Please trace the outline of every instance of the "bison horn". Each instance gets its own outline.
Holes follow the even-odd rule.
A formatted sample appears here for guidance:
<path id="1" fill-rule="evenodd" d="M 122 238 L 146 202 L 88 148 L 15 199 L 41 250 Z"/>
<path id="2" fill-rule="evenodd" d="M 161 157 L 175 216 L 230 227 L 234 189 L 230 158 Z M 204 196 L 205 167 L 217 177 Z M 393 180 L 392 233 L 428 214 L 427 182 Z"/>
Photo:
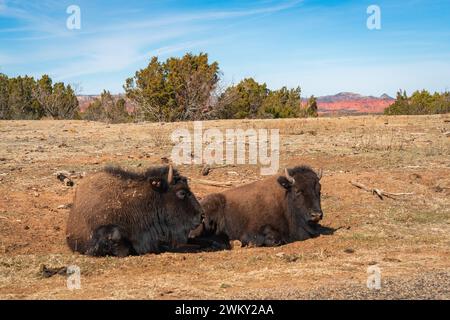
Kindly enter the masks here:
<path id="1" fill-rule="evenodd" d="M 294 184 L 295 183 L 295 179 L 291 176 L 290 175 L 287 168 L 285 168 L 285 175 L 288 180 L 291 184 Z"/>
<path id="2" fill-rule="evenodd" d="M 321 180 L 321 179 L 323 175 L 323 170 L 321 169 L 320 168 L 317 174 L 319 180 Z"/>
<path id="3" fill-rule="evenodd" d="M 172 185 L 173 179 L 173 167 L 174 166 L 170 165 L 169 166 L 168 178 L 167 178 L 169 186 L 171 183 Z"/>

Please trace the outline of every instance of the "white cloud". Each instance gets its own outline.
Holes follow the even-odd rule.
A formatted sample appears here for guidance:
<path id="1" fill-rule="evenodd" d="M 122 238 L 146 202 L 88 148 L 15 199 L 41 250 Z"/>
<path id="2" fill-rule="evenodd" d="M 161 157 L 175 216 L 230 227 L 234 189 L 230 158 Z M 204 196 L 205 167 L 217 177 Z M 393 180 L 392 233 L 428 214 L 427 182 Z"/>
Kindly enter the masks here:
<path id="1" fill-rule="evenodd" d="M 185 42 L 181 44 L 159 47 L 158 43 L 164 40 L 169 40 L 183 35 L 191 31 L 187 28 L 182 30 L 172 30 L 152 35 L 146 35 L 139 33 L 132 35 L 126 35 L 124 34 L 100 39 L 94 38 L 77 44 L 80 48 L 72 47 L 68 53 L 60 52 L 67 55 L 65 59 L 68 62 L 61 67 L 49 72 L 57 79 L 63 80 L 81 76 L 102 73 L 120 71 L 125 69 L 131 65 L 143 61 L 147 60 L 154 55 L 161 55 L 181 51 L 195 46 L 199 42 Z M 150 46 L 155 46 L 157 49 L 149 51 L 145 49 Z"/>
<path id="2" fill-rule="evenodd" d="M 27 49 L 16 52 L 13 46 L 0 49 L 0 65 L 16 69 L 25 69 L 34 74 L 50 74 L 57 81 L 68 81 L 88 75 L 123 71 L 134 64 L 141 63 L 154 55 L 163 56 L 203 46 L 210 41 L 219 41 L 225 35 L 218 35 L 213 39 L 206 35 L 211 27 L 205 22 L 269 14 L 288 9 L 300 3 L 300 0 L 290 1 L 275 5 L 267 5 L 263 7 L 238 10 L 221 11 L 215 10 L 194 12 L 189 14 L 175 14 L 159 18 L 149 17 L 141 17 L 137 20 L 126 21 L 122 18 L 106 24 L 89 28 L 85 27 L 80 31 L 74 32 L 66 30 L 60 20 L 45 14 L 62 4 L 54 0 L 32 1 L 6 0 L 0 0 L 0 15 L 16 19 L 20 26 L 11 28 L 7 31 L 0 32 L 0 36 L 11 43 Z"/>
<path id="3" fill-rule="evenodd" d="M 276 5 L 258 8 L 238 10 L 220 11 L 213 10 L 209 11 L 201 11 L 188 14 L 172 14 L 168 16 L 160 18 L 156 18 L 153 16 L 147 16 L 137 21 L 117 23 L 87 30 L 82 30 L 79 34 L 86 35 L 90 34 L 114 32 L 127 30 L 130 31 L 141 29 L 155 28 L 192 22 L 200 22 L 214 20 L 221 20 L 273 13 L 289 9 L 303 2 L 303 0 L 292 0 Z M 6 6 L 5 0 L 0 0 L 0 8 L 3 1 L 5 9 L 0 11 L 0 15 L 16 19 L 25 24 L 25 27 L 12 31 L 27 31 L 38 35 L 32 36 L 28 36 L 16 39 L 29 41 L 34 40 L 39 40 L 70 36 L 70 32 L 61 27 L 61 24 L 56 23 L 54 19 L 41 13 L 43 8 L 49 9 L 58 6 L 62 6 L 60 2 L 52 0 L 42 0 L 37 4 L 32 1 L 25 1 L 9 0 L 10 5 Z"/>

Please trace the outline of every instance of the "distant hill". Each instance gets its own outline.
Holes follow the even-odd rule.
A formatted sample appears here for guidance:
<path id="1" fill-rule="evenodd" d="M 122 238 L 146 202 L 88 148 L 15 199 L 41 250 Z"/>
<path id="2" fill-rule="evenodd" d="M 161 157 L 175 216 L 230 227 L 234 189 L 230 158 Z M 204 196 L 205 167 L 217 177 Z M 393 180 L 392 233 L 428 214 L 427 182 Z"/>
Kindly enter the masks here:
<path id="1" fill-rule="evenodd" d="M 386 94 L 381 95 L 380 97 L 368 96 L 363 96 L 359 94 L 347 92 L 342 92 L 335 95 L 322 96 L 317 98 L 319 114 L 357 114 L 378 113 L 382 113 L 384 109 L 393 103 L 396 100 Z"/>
<path id="2" fill-rule="evenodd" d="M 81 112 L 83 112 L 87 109 L 91 102 L 93 102 L 95 99 L 100 97 L 100 95 L 79 95 L 77 97 L 79 104 L 79 108 Z"/>
<path id="3" fill-rule="evenodd" d="M 100 95 L 79 95 L 77 97 L 79 104 L 79 108 L 81 112 L 85 112 L 86 110 L 89 106 L 95 99 L 100 98 Z M 126 107 L 128 111 L 128 112 L 132 112 L 132 107 L 127 100 Z M 116 94 L 118 95 L 113 95 L 114 97 L 118 98 L 122 98 L 125 96 L 121 94 Z"/>
<path id="4" fill-rule="evenodd" d="M 383 113 L 384 109 L 393 103 L 396 100 L 386 94 L 381 95 L 380 97 L 368 96 L 364 96 L 359 94 L 348 92 L 342 92 L 335 95 L 332 95 L 317 97 L 318 106 L 319 110 L 319 114 L 325 115 L 340 114 L 362 114 Z M 80 95 L 78 98 L 81 112 L 84 112 L 91 102 L 92 102 L 101 95 Z M 133 109 L 128 102 L 127 104 L 127 108 L 130 113 Z M 307 103 L 307 98 L 303 99 L 303 103 Z"/>

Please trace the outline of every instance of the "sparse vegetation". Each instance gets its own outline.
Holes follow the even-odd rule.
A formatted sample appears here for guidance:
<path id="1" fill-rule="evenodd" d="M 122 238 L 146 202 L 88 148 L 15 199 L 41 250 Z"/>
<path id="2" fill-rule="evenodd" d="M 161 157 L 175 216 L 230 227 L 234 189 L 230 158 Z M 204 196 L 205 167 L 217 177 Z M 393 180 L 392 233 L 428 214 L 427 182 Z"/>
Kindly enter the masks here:
<path id="1" fill-rule="evenodd" d="M 306 115 L 312 117 L 318 117 L 318 109 L 317 100 L 315 96 L 313 94 L 309 99 L 306 108 Z"/>
<path id="2" fill-rule="evenodd" d="M 317 117 L 317 103 L 315 99 L 310 101 L 306 106 L 302 106 L 301 99 L 301 87 L 291 89 L 284 87 L 278 90 L 270 90 L 265 83 L 261 84 L 257 82 L 252 78 L 246 78 L 236 85 L 227 88 L 224 93 L 220 96 L 217 103 L 214 107 L 214 114 L 216 118 L 223 119 L 270 119 L 287 118 L 310 117 Z"/>
<path id="3" fill-rule="evenodd" d="M 301 87 L 291 89 L 284 87 L 278 90 L 268 90 L 266 83 L 260 84 L 252 78 L 247 78 L 238 83 L 222 90 L 218 87 L 220 76 L 220 70 L 217 62 L 209 63 L 207 54 L 194 55 L 189 53 L 181 58 L 171 58 L 162 63 L 154 56 L 147 67 L 137 72 L 133 78 L 127 79 L 124 87 L 128 98 L 133 104 L 136 118 L 140 120 L 159 121 L 176 121 L 214 119 L 241 119 L 276 118 L 317 117 L 317 103 L 314 97 L 311 98 L 309 104 L 304 108 L 301 103 Z"/>
<path id="4" fill-rule="evenodd" d="M 217 117 L 223 119 L 233 119 L 256 118 L 265 100 L 269 94 L 266 84 L 260 84 L 252 78 L 242 80 L 238 85 L 228 87 L 220 97 L 216 109 Z"/>
<path id="5" fill-rule="evenodd" d="M 294 118 L 302 116 L 301 102 L 301 91 L 300 87 L 293 89 L 289 89 L 286 87 L 282 87 L 280 90 L 270 91 L 267 97 L 264 101 L 259 112 L 260 118 Z"/>
<path id="6" fill-rule="evenodd" d="M 63 83 L 57 83 L 53 84 L 51 78 L 45 75 L 39 80 L 27 76 L 23 77 L 8 78 L 6 75 L 0 74 L 0 119 L 9 120 L 21 120 L 19 119 L 34 120 L 46 117 L 57 119 L 73 119 L 77 116 L 78 103 L 75 92 L 71 86 Z"/>
<path id="7" fill-rule="evenodd" d="M 387 115 L 412 115 L 435 114 L 442 114 L 450 112 L 450 92 L 438 93 L 430 94 L 427 90 L 415 91 L 409 98 L 405 91 L 400 90 L 397 94 L 396 101 L 392 105 L 385 109 L 384 113 Z"/>
<path id="8" fill-rule="evenodd" d="M 120 98 L 113 96 L 109 91 L 105 91 L 101 94 L 100 98 L 96 98 L 81 115 L 81 118 L 85 120 L 95 121 L 99 121 L 111 123 L 119 123 L 130 122 L 132 119 L 126 108 L 126 102 L 124 98 Z"/>
<path id="9" fill-rule="evenodd" d="M 207 121 L 204 128 L 280 128 L 280 169 L 300 163 L 324 169 L 322 188 L 323 226 L 336 230 L 331 234 L 274 248 L 241 248 L 237 246 L 228 251 L 181 254 L 169 253 L 124 258 L 95 258 L 72 254 L 66 244 L 65 228 L 69 210 L 58 206 L 72 203 L 75 188 L 65 186 L 52 174 L 60 170 L 91 173 L 111 163 L 140 171 L 151 165 L 159 165 L 171 152 L 171 132 L 181 126 L 192 129 L 193 123 L 132 123 L 125 125 L 107 125 L 96 122 L 68 121 L 9 121 L 1 123 L 0 150 L 4 150 L 0 160 L 0 297 L 35 299 L 166 299 L 205 298 L 209 299 L 364 298 L 448 298 L 450 225 L 448 160 L 449 140 L 444 133 L 448 131 L 448 115 L 425 116 L 369 116 L 341 118 Z M 226 189 L 196 182 L 200 180 L 252 182 L 260 179 L 259 168 L 251 165 L 240 165 L 214 168 L 207 178 L 201 175 L 201 166 L 183 165 L 177 168 L 189 178 L 192 190 L 199 197 Z M 53 269 L 77 264 L 81 269 L 81 290 L 69 291 L 63 274 L 46 279 L 39 274 L 42 264 Z M 367 266 L 376 264 L 382 269 L 383 289 L 376 294 L 366 288 Z M 395 200 L 387 197 L 383 200 L 350 184 L 353 179 L 369 187 L 396 193 L 415 193 Z M 75 185 L 83 178 L 75 174 Z M 442 153 L 427 154 L 433 148 Z M 224 283 L 232 286 L 225 289 L 219 287 Z M 354 147 L 361 144 L 356 153 Z"/>
<path id="10" fill-rule="evenodd" d="M 394 130 L 386 130 L 380 132 L 376 134 L 364 134 L 360 135 L 356 138 L 356 142 L 353 148 L 360 152 L 388 151 L 402 151 L 404 148 L 406 143 L 406 139 L 403 135 L 398 132 Z"/>
<path id="11" fill-rule="evenodd" d="M 237 84 L 222 89 L 219 85 L 221 73 L 218 62 L 210 62 L 206 53 L 194 54 L 188 53 L 180 58 L 172 57 L 163 62 L 159 61 L 157 57 L 153 57 L 147 67 L 136 72 L 134 77 L 128 78 L 124 86 L 126 97 L 118 97 L 105 90 L 101 96 L 93 101 L 84 114 L 79 112 L 76 94 L 72 87 L 63 83 L 53 83 L 51 78 L 45 74 L 38 80 L 28 76 L 12 78 L 0 73 L 0 119 L 26 119 L 33 120 L 48 117 L 54 119 L 82 119 L 115 123 L 130 121 L 129 111 L 135 121 L 144 121 L 165 122 L 214 119 L 265 119 L 318 117 L 318 106 L 316 97 L 311 96 L 306 103 L 302 104 L 300 87 L 294 88 L 283 87 L 277 90 L 270 90 L 265 83 L 259 83 L 253 78 L 245 78 Z M 396 101 L 383 111 L 387 115 L 397 115 L 442 114 L 450 112 L 450 92 L 432 94 L 425 90 L 414 92 L 410 97 L 401 89 L 397 94 Z"/>
<path id="12" fill-rule="evenodd" d="M 137 71 L 134 77 L 127 79 L 124 88 L 129 99 L 133 102 L 137 119 L 154 121 L 201 120 L 210 107 L 212 94 L 219 80 L 219 67 L 217 62 L 209 63 L 207 54 L 202 53 L 198 55 L 188 54 L 181 58 L 169 58 L 163 63 L 159 61 L 157 57 L 153 57 L 148 66 L 144 69 Z"/>

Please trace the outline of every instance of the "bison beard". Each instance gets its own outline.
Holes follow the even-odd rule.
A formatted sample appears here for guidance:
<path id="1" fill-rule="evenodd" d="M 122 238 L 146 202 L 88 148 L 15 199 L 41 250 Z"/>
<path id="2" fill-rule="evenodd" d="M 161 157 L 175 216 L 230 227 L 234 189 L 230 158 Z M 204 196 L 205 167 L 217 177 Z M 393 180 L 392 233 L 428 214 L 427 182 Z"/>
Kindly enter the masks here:
<path id="1" fill-rule="evenodd" d="M 126 171 L 119 168 L 107 168 L 103 171 L 87 177 L 78 186 L 67 226 L 67 241 L 70 248 L 81 253 L 94 256 L 124 256 L 137 254 L 154 253 L 186 243 L 189 231 L 198 226 L 201 220 L 202 210 L 197 200 L 188 187 L 187 180 L 170 167 L 150 168 L 147 172 L 140 174 Z"/>

